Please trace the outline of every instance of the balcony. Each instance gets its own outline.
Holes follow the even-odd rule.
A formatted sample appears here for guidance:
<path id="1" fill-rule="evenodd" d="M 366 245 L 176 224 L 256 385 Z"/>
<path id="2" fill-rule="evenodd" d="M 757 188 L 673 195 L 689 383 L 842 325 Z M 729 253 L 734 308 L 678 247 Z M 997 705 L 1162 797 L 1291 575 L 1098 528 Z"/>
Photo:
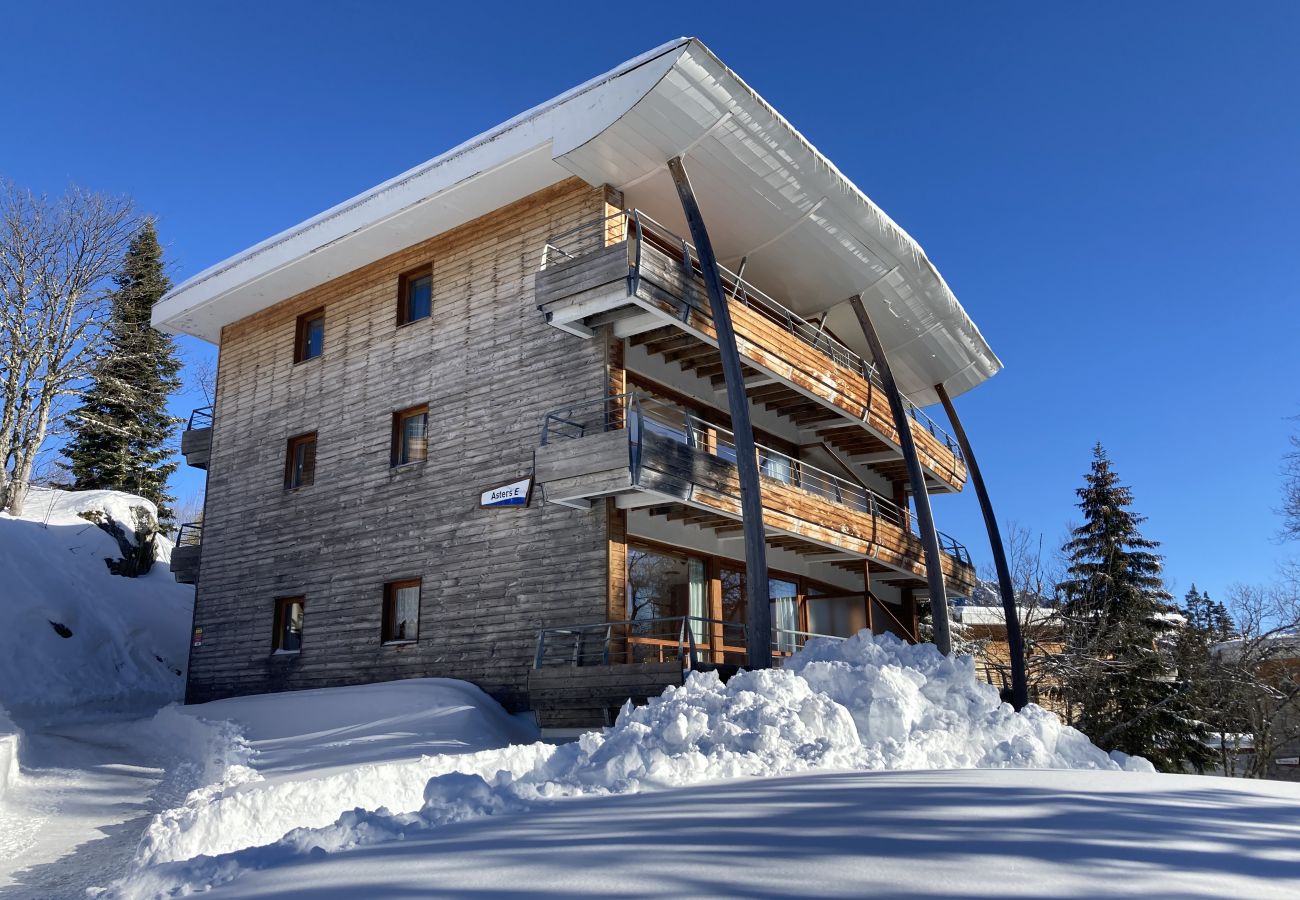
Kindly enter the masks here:
<path id="1" fill-rule="evenodd" d="M 187 523 L 180 526 L 175 546 L 172 550 L 170 569 L 177 583 L 193 585 L 198 582 L 201 552 L 202 523 Z"/>
<path id="2" fill-rule="evenodd" d="M 723 383 L 715 330 L 694 247 L 637 210 L 589 223 L 548 240 L 536 281 L 536 298 L 550 325 L 589 339 L 597 327 L 609 324 L 614 334 L 721 387 Z M 891 408 L 875 367 L 817 324 L 801 317 L 731 271 L 720 267 L 751 400 L 793 420 L 829 445 L 897 482 L 907 478 Z M 905 400 L 917 450 L 931 491 L 960 492 L 966 480 L 966 466 L 954 439 L 918 407 Z"/>
<path id="3" fill-rule="evenodd" d="M 692 670 L 715 670 L 725 679 L 746 663 L 746 624 L 694 616 L 673 616 L 544 628 L 538 634 L 534 665 L 528 678 L 529 701 L 541 728 L 589 728 L 612 724 L 624 702 L 643 704 L 671 685 L 682 685 L 685 673 Z M 776 666 L 814 637 L 839 641 L 842 637 L 772 628 L 772 657 Z"/>
<path id="4" fill-rule="evenodd" d="M 676 406 L 636 393 L 569 406 L 549 413 L 544 420 L 541 443 L 535 454 L 535 476 L 546 501 L 585 509 L 598 499 L 612 497 L 621 508 L 650 508 L 650 513 L 723 532 L 741 530 L 740 492 L 733 433 Z M 767 543 L 823 561 L 860 567 L 863 560 L 897 573 L 897 583 L 922 588 L 925 577 L 924 551 L 909 512 L 855 482 L 761 445 L 758 454 Z M 944 576 L 954 594 L 970 595 L 976 577 L 965 546 L 941 534 Z"/>
<path id="5" fill-rule="evenodd" d="M 211 452 L 213 416 L 211 406 L 194 410 L 181 437 L 181 452 L 189 466 L 203 470 L 208 468 Z"/>

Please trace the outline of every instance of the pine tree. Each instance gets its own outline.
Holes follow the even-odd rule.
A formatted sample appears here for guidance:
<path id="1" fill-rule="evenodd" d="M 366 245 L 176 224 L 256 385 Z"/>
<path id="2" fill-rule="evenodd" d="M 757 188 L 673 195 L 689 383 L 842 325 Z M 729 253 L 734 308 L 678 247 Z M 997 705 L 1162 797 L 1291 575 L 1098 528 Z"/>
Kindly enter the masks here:
<path id="1" fill-rule="evenodd" d="M 1164 589 L 1157 543 L 1142 536 L 1138 527 L 1145 519 L 1131 511 L 1132 490 L 1120 484 L 1103 447 L 1098 443 L 1084 487 L 1077 490 L 1084 519 L 1063 548 L 1070 561 L 1065 579 L 1057 585 L 1061 606 L 1068 674 L 1063 690 L 1074 724 L 1103 748 L 1144 756 L 1165 771 L 1181 771 L 1186 763 L 1200 769 L 1212 759 L 1203 739 L 1207 733 L 1188 697 L 1188 684 L 1178 682 L 1173 653 L 1179 625 L 1171 595 Z"/>
<path id="2" fill-rule="evenodd" d="M 92 383 L 82 396 L 82 403 L 67 418 L 74 436 L 64 448 L 65 468 L 73 475 L 77 489 L 112 489 L 126 491 L 153 501 L 158 506 L 160 523 L 170 523 L 174 498 L 167 491 L 167 480 L 177 467 L 169 444 L 179 420 L 166 413 L 167 398 L 179 387 L 180 362 L 172 339 L 150 326 L 151 308 L 171 286 L 162 263 L 162 252 L 153 222 L 147 220 L 132 239 L 120 273 L 114 279 L 116 289 L 112 296 L 112 317 L 104 352 L 92 368 Z"/>

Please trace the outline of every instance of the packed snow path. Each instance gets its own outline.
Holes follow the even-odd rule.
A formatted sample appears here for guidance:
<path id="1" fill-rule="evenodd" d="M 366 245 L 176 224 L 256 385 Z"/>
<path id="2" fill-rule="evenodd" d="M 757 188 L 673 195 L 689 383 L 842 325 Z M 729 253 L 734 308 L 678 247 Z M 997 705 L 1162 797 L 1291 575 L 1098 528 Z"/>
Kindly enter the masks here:
<path id="1" fill-rule="evenodd" d="M 105 884 L 125 871 L 139 840 L 152 815 L 179 801 L 164 779 L 168 762 L 154 742 L 148 739 L 147 719 L 125 719 L 43 726 L 24 723 L 23 776 L 0 803 L 0 898 L 39 898 L 51 900 L 86 897 L 86 888 Z"/>

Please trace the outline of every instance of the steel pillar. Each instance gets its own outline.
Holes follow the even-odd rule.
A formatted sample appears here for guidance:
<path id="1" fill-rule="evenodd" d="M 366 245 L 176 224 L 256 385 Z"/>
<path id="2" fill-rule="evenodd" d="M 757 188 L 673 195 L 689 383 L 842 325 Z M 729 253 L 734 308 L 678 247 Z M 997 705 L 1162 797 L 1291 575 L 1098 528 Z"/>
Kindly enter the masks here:
<path id="1" fill-rule="evenodd" d="M 1018 711 L 1028 704 L 1028 691 L 1024 647 L 1021 632 L 1018 606 L 1000 531 L 981 472 L 965 431 L 944 385 L 940 382 L 935 388 L 963 453 L 973 487 L 980 504 L 994 559 L 1004 613 L 1009 650 L 1012 682 L 1012 705 Z"/>
<path id="2" fill-rule="evenodd" d="M 673 157 L 668 163 L 695 247 L 710 303 L 722 366 L 732 423 L 739 475 L 746 569 L 747 623 L 747 664 L 750 669 L 770 668 L 772 659 L 772 629 L 765 538 L 757 456 L 740 358 L 727 303 L 711 242 L 689 179 L 680 157 Z"/>
<path id="3" fill-rule="evenodd" d="M 870 348 L 876 368 L 889 401 L 901 448 L 907 467 L 916 514 L 917 524 L 924 550 L 931 607 L 935 646 L 945 655 L 951 655 L 951 632 L 946 592 L 941 563 L 942 557 L 925 482 L 903 400 L 895 382 L 886 354 L 860 296 L 855 295 L 850 301 Z"/>

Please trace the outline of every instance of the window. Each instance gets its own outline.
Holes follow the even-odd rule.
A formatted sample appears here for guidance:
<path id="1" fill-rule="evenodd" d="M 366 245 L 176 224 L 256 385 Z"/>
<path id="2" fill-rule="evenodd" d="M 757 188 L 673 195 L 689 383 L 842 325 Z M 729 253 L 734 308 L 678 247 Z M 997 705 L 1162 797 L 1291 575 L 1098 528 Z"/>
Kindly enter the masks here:
<path id="1" fill-rule="evenodd" d="M 284 485 L 287 491 L 311 485 L 314 481 L 317 436 L 315 432 L 290 438 L 287 445 L 285 478 Z"/>
<path id="2" fill-rule="evenodd" d="M 428 265 L 400 276 L 399 281 L 397 322 L 399 326 L 429 317 L 431 313 L 432 299 L 432 266 Z"/>
<path id="3" fill-rule="evenodd" d="M 426 460 L 428 443 L 427 438 L 428 410 L 427 404 L 394 413 L 393 420 L 392 451 L 391 465 L 395 467 Z"/>
<path id="4" fill-rule="evenodd" d="M 304 597 L 299 597 L 278 598 L 275 602 L 273 644 L 273 651 L 277 653 L 296 653 L 301 651 L 304 616 Z"/>
<path id="5" fill-rule="evenodd" d="M 300 315 L 297 321 L 294 362 L 298 363 L 318 357 L 323 351 L 324 325 L 324 308 Z"/>
<path id="6" fill-rule="evenodd" d="M 382 643 L 411 642 L 417 641 L 421 585 L 421 579 L 408 579 L 385 584 L 382 633 Z"/>

